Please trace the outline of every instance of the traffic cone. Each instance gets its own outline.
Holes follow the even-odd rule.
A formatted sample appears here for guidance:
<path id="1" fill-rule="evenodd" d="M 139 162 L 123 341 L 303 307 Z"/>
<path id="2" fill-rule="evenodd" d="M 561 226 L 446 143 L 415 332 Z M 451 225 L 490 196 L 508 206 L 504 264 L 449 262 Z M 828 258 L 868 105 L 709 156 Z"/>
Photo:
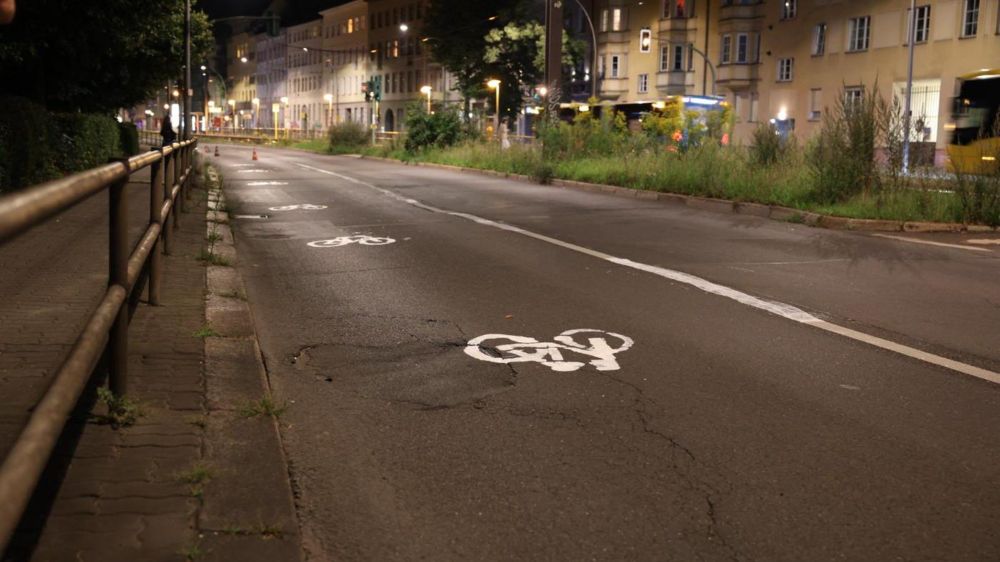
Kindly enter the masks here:
<path id="1" fill-rule="evenodd" d="M 258 159 L 257 151 L 255 146 L 253 149 L 252 159 L 253 161 L 257 161 Z"/>
<path id="2" fill-rule="evenodd" d="M 217 157 L 219 156 L 219 149 L 217 145 L 215 148 L 214 156 Z"/>

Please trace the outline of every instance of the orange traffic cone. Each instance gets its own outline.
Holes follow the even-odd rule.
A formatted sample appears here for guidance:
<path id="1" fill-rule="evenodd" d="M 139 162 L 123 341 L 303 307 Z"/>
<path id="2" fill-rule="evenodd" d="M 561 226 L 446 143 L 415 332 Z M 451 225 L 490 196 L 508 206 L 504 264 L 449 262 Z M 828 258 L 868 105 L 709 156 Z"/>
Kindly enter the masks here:
<path id="1" fill-rule="evenodd" d="M 219 155 L 219 149 L 217 145 L 215 148 L 214 156 L 218 157 Z"/>
<path id="2" fill-rule="evenodd" d="M 254 146 L 253 150 L 252 159 L 253 161 L 257 161 L 258 159 L 256 148 Z"/>

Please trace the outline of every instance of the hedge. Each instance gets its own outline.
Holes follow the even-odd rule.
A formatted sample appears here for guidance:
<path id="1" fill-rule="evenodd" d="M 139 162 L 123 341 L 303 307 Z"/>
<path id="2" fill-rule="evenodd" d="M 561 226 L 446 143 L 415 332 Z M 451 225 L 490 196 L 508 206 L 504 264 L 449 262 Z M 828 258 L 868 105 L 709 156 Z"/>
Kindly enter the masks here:
<path id="1" fill-rule="evenodd" d="M 101 165 L 113 158 L 138 152 L 138 143 L 123 142 L 122 138 L 132 136 L 110 116 L 93 114 L 56 114 L 27 99 L 15 97 L 0 97 L 0 188 L 0 192 L 10 191 Z"/>

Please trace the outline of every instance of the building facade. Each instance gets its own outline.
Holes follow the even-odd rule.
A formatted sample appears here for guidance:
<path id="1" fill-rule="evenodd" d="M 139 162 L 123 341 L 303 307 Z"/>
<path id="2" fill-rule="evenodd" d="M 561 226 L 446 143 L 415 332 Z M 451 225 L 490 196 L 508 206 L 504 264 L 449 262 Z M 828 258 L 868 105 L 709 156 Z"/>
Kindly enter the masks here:
<path id="1" fill-rule="evenodd" d="M 363 85 L 371 74 L 368 49 L 368 23 L 367 2 L 363 0 L 354 1 L 321 12 L 323 23 L 323 36 L 322 45 L 325 64 L 323 81 L 325 102 L 324 121 L 325 127 L 342 122 L 371 123 L 371 110 L 363 92 Z"/>
<path id="2" fill-rule="evenodd" d="M 324 129 L 324 69 L 326 58 L 321 51 L 323 44 L 323 19 L 316 19 L 305 23 L 288 28 L 286 33 L 287 41 L 287 63 L 288 69 L 286 90 L 288 100 L 284 126 L 288 128 L 307 131 Z"/>
<path id="3" fill-rule="evenodd" d="M 816 132 L 824 111 L 843 99 L 857 97 L 861 91 L 875 89 L 887 99 L 904 97 L 908 60 L 909 2 L 894 0 L 851 2 L 844 0 L 657 0 L 597 0 L 592 13 L 599 41 L 599 99 L 612 103 L 654 102 L 668 95 L 720 95 L 732 104 L 736 120 L 734 139 L 746 139 L 758 124 L 772 120 L 803 139 Z M 947 119 L 959 76 L 1000 66 L 1000 3 L 981 0 L 918 0 L 916 14 L 912 111 L 919 141 L 935 144 L 940 164 L 947 141 Z"/>
<path id="4" fill-rule="evenodd" d="M 286 30 L 281 30 L 279 34 L 273 37 L 265 34 L 256 34 L 257 76 L 257 95 L 259 99 L 257 121 L 257 126 L 262 129 L 281 128 L 284 121 L 284 108 L 281 99 L 287 97 L 287 80 L 288 76 L 287 61 L 287 49 L 288 43 Z"/>
<path id="5" fill-rule="evenodd" d="M 223 122 L 225 128 L 243 129 L 252 128 L 256 117 L 255 105 L 252 101 L 257 98 L 257 80 L 256 59 L 257 37 L 247 32 L 234 33 L 228 44 L 226 56 L 227 83 L 229 84 L 228 98 L 223 105 Z"/>

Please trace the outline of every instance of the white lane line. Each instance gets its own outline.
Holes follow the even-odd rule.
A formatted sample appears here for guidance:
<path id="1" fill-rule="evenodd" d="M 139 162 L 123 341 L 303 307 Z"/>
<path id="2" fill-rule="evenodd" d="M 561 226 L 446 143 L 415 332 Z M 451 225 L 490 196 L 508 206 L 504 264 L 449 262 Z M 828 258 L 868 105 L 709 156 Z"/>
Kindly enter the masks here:
<path id="1" fill-rule="evenodd" d="M 871 236 L 907 242 L 934 246 L 982 252 L 992 252 L 990 249 L 974 247 L 956 244 L 952 244 L 912 238 L 890 235 L 876 233 Z"/>
<path id="2" fill-rule="evenodd" d="M 1000 239 L 970 239 L 965 242 L 969 244 L 988 245 L 1000 245 Z"/>
<path id="3" fill-rule="evenodd" d="M 391 191 L 348 176 L 295 162 L 298 166 L 335 177 L 373 189 L 390 197 L 429 211 L 459 217 L 484 225 L 520 234 L 567 249 L 623 266 L 653 274 L 680 283 L 686 284 L 702 290 L 781 317 L 921 361 L 994 383 L 1000 385 L 1000 373 L 991 371 L 940 356 L 825 321 L 792 305 L 762 299 L 722 285 L 685 273 L 629 260 L 525 230 L 518 227 L 469 214 L 441 209 L 399 195 Z"/>

